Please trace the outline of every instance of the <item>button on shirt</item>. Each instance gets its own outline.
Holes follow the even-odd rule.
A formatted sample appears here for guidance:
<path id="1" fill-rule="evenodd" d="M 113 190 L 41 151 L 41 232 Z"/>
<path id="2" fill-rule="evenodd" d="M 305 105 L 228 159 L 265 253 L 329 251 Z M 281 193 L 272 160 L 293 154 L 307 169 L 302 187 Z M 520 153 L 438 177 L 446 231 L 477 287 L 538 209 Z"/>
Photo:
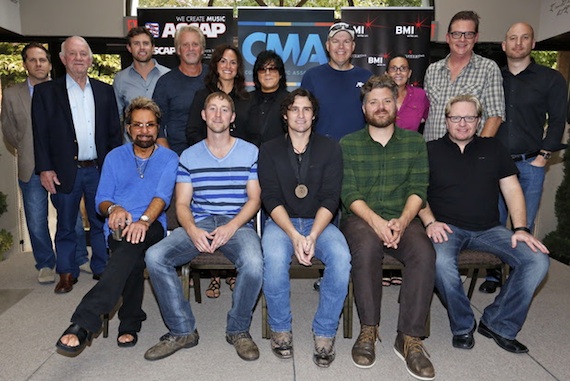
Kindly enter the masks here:
<path id="1" fill-rule="evenodd" d="M 535 152 L 541 149 L 549 151 L 556 151 L 562 148 L 561 140 L 566 125 L 567 97 L 566 83 L 563 77 L 558 71 L 532 62 L 527 68 L 515 76 L 505 66 L 502 70 L 506 104 L 506 121 L 502 123 L 496 136 L 508 149 L 510 154 L 525 154 Z M 544 137 L 544 127 L 548 117 L 548 127 Z"/>
<path id="2" fill-rule="evenodd" d="M 94 135 L 95 133 L 95 103 L 92 88 L 88 78 L 84 90 L 68 75 L 66 75 L 66 85 L 78 147 L 78 160 L 81 161 L 97 159 L 97 154 Z"/>

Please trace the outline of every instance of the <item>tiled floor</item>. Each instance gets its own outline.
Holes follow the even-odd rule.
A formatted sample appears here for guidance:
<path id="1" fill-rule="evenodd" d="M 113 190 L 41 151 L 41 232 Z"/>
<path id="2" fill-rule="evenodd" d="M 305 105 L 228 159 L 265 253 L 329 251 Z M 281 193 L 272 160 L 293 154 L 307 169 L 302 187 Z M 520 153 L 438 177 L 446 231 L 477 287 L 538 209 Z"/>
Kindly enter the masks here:
<path id="1" fill-rule="evenodd" d="M 355 368 L 351 361 L 350 352 L 354 339 L 344 339 L 341 332 L 336 340 L 337 358 L 328 370 L 317 368 L 312 361 L 311 321 L 318 301 L 318 293 L 313 291 L 311 279 L 298 279 L 292 281 L 292 305 L 294 317 L 294 341 L 295 355 L 292 360 L 278 360 L 270 351 L 268 341 L 261 338 L 261 320 L 260 305 L 254 312 L 251 332 L 261 351 L 261 359 L 248 363 L 238 358 L 233 348 L 225 342 L 224 333 L 226 313 L 231 303 L 231 292 L 223 282 L 221 298 L 214 300 L 204 298 L 202 305 L 191 301 L 201 338 L 198 347 L 183 350 L 168 358 L 154 362 L 145 361 L 142 354 L 166 332 L 154 296 L 148 286 L 143 306 L 148 316 L 136 347 L 127 349 L 118 348 L 115 342 L 118 323 L 116 316 L 110 323 L 111 335 L 106 340 L 100 335 L 78 358 L 67 358 L 56 353 L 55 344 L 59 336 L 68 325 L 70 316 L 82 297 L 96 282 L 84 273 L 72 292 L 64 295 L 53 294 L 53 285 L 38 285 L 31 253 L 13 255 L 0 265 L 0 381 L 35 380 L 205 380 L 209 381 L 244 380 L 327 380 L 413 380 L 391 349 L 396 333 L 398 287 L 385 288 L 381 327 L 382 342 L 377 345 L 377 363 L 372 369 Z M 436 380 L 535 380 L 539 381 L 570 380 L 570 333 L 570 268 L 552 260 L 550 275 L 534 300 L 525 326 L 517 338 L 531 349 L 528 354 L 516 355 L 505 352 L 488 339 L 476 333 L 476 346 L 472 351 L 453 350 L 447 316 L 439 300 L 434 298 L 431 314 L 431 337 L 424 342 L 436 369 Z M 477 318 L 493 297 L 475 291 L 472 302 Z M 358 331 L 358 318 L 355 311 L 353 328 L 356 337 Z"/>

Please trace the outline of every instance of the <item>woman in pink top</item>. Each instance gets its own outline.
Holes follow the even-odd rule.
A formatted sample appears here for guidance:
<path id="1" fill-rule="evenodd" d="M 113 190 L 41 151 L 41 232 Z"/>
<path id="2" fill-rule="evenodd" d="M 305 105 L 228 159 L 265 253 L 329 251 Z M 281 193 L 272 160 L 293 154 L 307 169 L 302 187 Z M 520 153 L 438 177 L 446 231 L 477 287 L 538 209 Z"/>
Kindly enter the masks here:
<path id="1" fill-rule="evenodd" d="M 398 86 L 398 94 L 397 103 L 398 111 L 397 118 L 395 123 L 398 127 L 409 130 L 418 131 L 420 124 L 425 121 L 428 115 L 429 107 L 429 101 L 424 90 L 418 87 L 413 87 L 407 83 L 412 73 L 407 58 L 402 55 L 396 55 L 388 61 L 387 71 L 388 75 L 395 81 Z"/>

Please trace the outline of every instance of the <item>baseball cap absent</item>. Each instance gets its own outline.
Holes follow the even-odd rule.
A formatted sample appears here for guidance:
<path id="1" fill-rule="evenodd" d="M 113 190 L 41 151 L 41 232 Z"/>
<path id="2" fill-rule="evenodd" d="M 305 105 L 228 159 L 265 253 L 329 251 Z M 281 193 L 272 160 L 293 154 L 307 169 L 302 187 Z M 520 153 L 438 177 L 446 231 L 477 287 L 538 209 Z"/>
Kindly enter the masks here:
<path id="1" fill-rule="evenodd" d="M 334 37 L 337 33 L 343 31 L 348 32 L 353 40 L 354 40 L 355 36 L 355 32 L 354 27 L 349 24 L 344 22 L 340 22 L 334 24 L 329 28 L 328 39 L 330 39 Z"/>

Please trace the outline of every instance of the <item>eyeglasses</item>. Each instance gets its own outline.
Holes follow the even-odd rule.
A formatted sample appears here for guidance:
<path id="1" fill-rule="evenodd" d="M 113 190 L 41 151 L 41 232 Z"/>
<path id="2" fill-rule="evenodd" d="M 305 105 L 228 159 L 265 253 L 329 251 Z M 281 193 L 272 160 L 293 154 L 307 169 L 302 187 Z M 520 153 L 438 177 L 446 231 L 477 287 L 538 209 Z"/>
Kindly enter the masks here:
<path id="1" fill-rule="evenodd" d="M 408 72 L 410 68 L 407 66 L 403 66 L 399 67 L 395 66 L 391 66 L 387 68 L 389 73 L 394 73 L 399 72 L 406 73 Z"/>
<path id="2" fill-rule="evenodd" d="M 278 68 L 273 66 L 270 67 L 260 68 L 256 71 L 259 73 L 273 73 L 273 74 L 278 72 Z"/>
<path id="3" fill-rule="evenodd" d="M 478 33 L 470 31 L 466 32 L 461 32 L 455 31 L 457 32 L 450 32 L 449 35 L 454 39 L 460 39 L 462 36 L 466 38 L 464 39 L 473 39 L 476 35 Z"/>
<path id="4" fill-rule="evenodd" d="M 141 129 L 145 127 L 146 127 L 149 129 L 153 129 L 158 127 L 158 124 L 153 122 L 148 123 L 144 123 L 136 122 L 135 123 L 131 123 L 127 125 L 129 126 L 137 129 Z"/>
<path id="5" fill-rule="evenodd" d="M 460 123 L 461 121 L 462 120 L 466 122 L 467 123 L 473 123 L 480 117 L 476 116 L 447 116 L 447 119 L 454 123 Z"/>

